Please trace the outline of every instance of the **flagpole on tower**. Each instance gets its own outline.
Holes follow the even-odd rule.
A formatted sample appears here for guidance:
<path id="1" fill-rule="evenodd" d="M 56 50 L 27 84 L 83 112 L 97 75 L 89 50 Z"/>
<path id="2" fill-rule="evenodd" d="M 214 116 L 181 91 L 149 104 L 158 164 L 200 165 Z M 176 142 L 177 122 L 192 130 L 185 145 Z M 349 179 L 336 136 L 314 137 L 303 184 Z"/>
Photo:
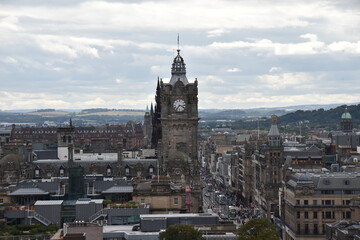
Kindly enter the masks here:
<path id="1" fill-rule="evenodd" d="M 178 34 L 177 41 L 178 49 L 179 51 L 179 32 Z"/>

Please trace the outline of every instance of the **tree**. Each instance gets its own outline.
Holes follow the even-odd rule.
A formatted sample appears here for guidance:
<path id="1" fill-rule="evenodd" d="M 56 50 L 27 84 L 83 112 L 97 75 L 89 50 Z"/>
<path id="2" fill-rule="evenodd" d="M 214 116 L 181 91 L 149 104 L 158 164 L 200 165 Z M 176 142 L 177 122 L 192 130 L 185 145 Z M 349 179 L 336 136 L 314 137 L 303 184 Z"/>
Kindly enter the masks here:
<path id="1" fill-rule="evenodd" d="M 275 227 L 268 219 L 262 218 L 256 218 L 258 219 L 253 219 L 248 222 L 240 227 L 238 231 L 238 239 L 236 240 L 279 240 L 279 237 Z"/>
<path id="2" fill-rule="evenodd" d="M 196 229 L 193 226 L 189 225 L 172 225 L 166 229 L 166 231 L 160 233 L 159 235 L 159 239 L 162 240 L 203 240 L 206 239 L 202 237 L 202 232 Z"/>

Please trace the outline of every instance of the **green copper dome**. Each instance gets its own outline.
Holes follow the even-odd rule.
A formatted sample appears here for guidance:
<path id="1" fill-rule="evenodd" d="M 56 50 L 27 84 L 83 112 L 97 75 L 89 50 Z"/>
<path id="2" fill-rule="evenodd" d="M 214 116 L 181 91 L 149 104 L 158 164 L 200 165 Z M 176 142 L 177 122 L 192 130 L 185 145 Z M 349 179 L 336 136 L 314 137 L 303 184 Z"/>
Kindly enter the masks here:
<path id="1" fill-rule="evenodd" d="M 345 112 L 342 114 L 341 119 L 351 119 L 352 118 L 350 113 L 349 113 L 347 108 L 345 108 Z"/>

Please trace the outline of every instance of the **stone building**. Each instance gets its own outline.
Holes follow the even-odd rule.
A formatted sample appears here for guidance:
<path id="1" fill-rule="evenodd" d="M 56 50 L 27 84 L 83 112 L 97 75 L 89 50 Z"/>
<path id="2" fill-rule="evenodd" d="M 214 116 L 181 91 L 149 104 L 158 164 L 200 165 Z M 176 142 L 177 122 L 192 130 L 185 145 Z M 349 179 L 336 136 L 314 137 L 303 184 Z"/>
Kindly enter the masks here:
<path id="1" fill-rule="evenodd" d="M 161 79 L 158 82 L 155 99 L 156 101 L 153 124 L 152 142 L 154 146 L 158 151 L 158 157 L 160 165 L 160 175 L 170 175 L 172 182 L 179 182 L 184 184 L 191 188 L 192 194 L 192 211 L 197 212 L 201 203 L 200 174 L 199 169 L 197 132 L 199 119 L 198 114 L 198 83 L 196 79 L 194 83 L 189 83 L 186 74 L 185 62 L 180 55 L 180 49 L 173 62 L 171 72 L 172 75 L 169 83 L 164 83 Z"/>
<path id="2" fill-rule="evenodd" d="M 171 178 L 167 176 L 154 176 L 151 182 L 139 182 L 135 184 L 133 196 L 133 200 L 142 204 L 146 204 L 150 206 L 150 212 L 155 214 L 172 212 L 173 213 L 182 213 L 187 212 L 186 199 L 186 194 L 185 187 L 180 184 L 176 184 L 171 182 Z"/>
<path id="3" fill-rule="evenodd" d="M 93 126 L 74 126 L 73 135 L 74 147 L 83 149 L 90 146 L 92 139 L 108 139 L 112 147 L 113 146 L 117 146 L 117 144 L 121 143 L 124 149 L 138 149 L 144 146 L 144 139 L 143 130 L 141 124 L 131 121 L 124 125 L 115 125 Z M 34 148 L 38 150 L 49 150 L 57 148 L 58 138 L 58 130 L 62 128 L 54 127 L 18 127 L 13 125 L 10 138 L 10 142 L 15 143 L 32 143 Z"/>
<path id="4" fill-rule="evenodd" d="M 151 108 L 150 112 L 147 106 L 144 117 L 143 131 L 144 139 L 144 146 L 148 148 L 152 147 L 151 146 L 152 129 L 152 125 L 153 107 L 151 103 Z"/>
<path id="5" fill-rule="evenodd" d="M 342 115 L 341 118 L 340 126 L 341 124 L 341 130 L 346 133 L 351 132 L 353 131 L 352 120 L 351 114 L 349 112 L 347 107 L 346 106 L 345 111 Z"/>
<path id="6" fill-rule="evenodd" d="M 279 189 L 281 188 L 282 178 L 282 165 L 284 164 L 281 137 L 277 125 L 277 119 L 274 114 L 272 117 L 272 124 L 267 137 L 267 141 L 266 145 L 261 145 L 258 150 L 255 151 L 252 157 L 253 175 L 253 195 L 255 204 L 260 207 L 266 217 L 270 218 L 272 214 L 277 215 L 279 211 Z"/>
<path id="7" fill-rule="evenodd" d="M 343 219 L 350 221 L 360 221 L 359 206 L 357 199 L 360 192 L 360 179 L 358 173 L 338 172 L 327 173 L 321 172 L 316 172 L 310 173 L 306 172 L 292 173 L 289 181 L 287 181 L 284 191 L 284 213 L 282 219 L 285 224 L 284 239 L 294 239 L 298 240 L 307 239 L 325 239 L 325 225 Z"/>
<path id="8" fill-rule="evenodd" d="M 331 132 L 330 137 L 331 135 L 331 144 L 334 146 L 338 161 L 339 164 L 341 165 L 343 161 L 345 161 L 354 154 L 357 154 L 358 148 L 360 145 L 360 135 L 356 134 L 353 130 L 352 123 L 352 118 L 347 108 L 345 108 L 344 112 L 341 116 L 340 123 L 341 131 L 337 131 Z"/>

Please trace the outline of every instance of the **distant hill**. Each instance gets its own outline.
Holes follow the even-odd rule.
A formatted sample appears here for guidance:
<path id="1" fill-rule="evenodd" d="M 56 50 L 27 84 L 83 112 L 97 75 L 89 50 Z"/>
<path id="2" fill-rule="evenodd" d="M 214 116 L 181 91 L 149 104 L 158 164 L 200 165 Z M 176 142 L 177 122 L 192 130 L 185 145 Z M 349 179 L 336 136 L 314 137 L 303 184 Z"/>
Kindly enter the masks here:
<path id="1" fill-rule="evenodd" d="M 339 128 L 341 116 L 345 111 L 346 106 L 350 114 L 351 114 L 354 128 L 358 128 L 360 121 L 360 104 L 354 105 L 348 106 L 344 105 L 334 108 L 328 109 L 330 110 L 325 110 L 321 108 L 317 110 L 306 111 L 302 110 L 298 110 L 279 117 L 279 124 L 292 124 L 299 123 L 299 121 L 308 121 L 311 126 L 325 127 L 326 126 L 338 126 Z"/>
<path id="2" fill-rule="evenodd" d="M 339 127 L 340 118 L 345 109 L 345 105 L 340 106 L 335 104 L 327 105 L 304 105 L 283 107 L 265 108 L 241 109 L 199 109 L 199 116 L 201 119 L 200 124 L 207 126 L 225 126 L 243 129 L 253 129 L 258 127 L 267 129 L 270 125 L 269 119 L 272 114 L 276 114 L 279 118 L 279 124 L 284 125 L 298 124 L 301 121 L 310 123 L 306 125 L 317 127 L 330 127 L 334 129 Z M 45 109 L 35 110 L 24 110 L 0 111 L 0 124 L 3 123 L 7 125 L 14 123 L 18 124 L 23 123 L 29 123 L 41 126 L 45 121 L 51 121 L 58 125 L 66 124 L 71 118 L 75 125 L 95 125 L 124 123 L 130 120 L 138 122 L 143 121 L 144 110 L 132 109 L 119 109 L 95 108 L 94 109 L 74 110 Z M 355 129 L 360 127 L 360 104 L 348 106 L 349 111 L 352 116 Z M 210 121 L 215 123 L 209 125 Z"/>

